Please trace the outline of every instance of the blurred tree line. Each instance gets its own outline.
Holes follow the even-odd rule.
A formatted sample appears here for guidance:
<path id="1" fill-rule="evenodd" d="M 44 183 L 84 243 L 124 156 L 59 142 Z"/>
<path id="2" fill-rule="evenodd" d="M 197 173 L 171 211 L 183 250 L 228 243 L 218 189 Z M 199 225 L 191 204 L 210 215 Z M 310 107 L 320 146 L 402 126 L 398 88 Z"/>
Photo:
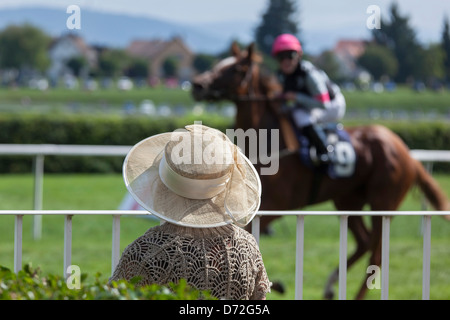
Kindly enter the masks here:
<path id="1" fill-rule="evenodd" d="M 450 82 L 450 30 L 448 17 L 444 19 L 441 42 L 432 44 L 422 45 L 417 38 L 417 33 L 411 25 L 409 17 L 401 14 L 397 2 L 392 2 L 388 19 L 381 19 L 381 28 L 372 30 L 372 38 L 368 41 L 364 54 L 355 62 L 359 65 L 370 72 L 376 81 L 388 78 L 399 83 L 418 81 L 423 81 L 430 85 L 437 82 Z M 49 67 L 50 63 L 48 52 L 48 48 L 52 40 L 50 36 L 34 26 L 28 25 L 21 26 L 10 26 L 0 31 L 0 70 L 16 69 L 20 72 L 33 69 L 43 72 Z M 262 13 L 260 22 L 255 29 L 254 38 L 259 50 L 264 56 L 265 65 L 272 70 L 277 69 L 277 63 L 270 54 L 272 44 L 276 36 L 283 33 L 290 33 L 295 35 L 305 44 L 301 36 L 297 1 L 291 0 L 268 0 L 267 10 Z M 96 77 L 115 77 L 123 75 L 133 78 L 147 78 L 149 70 L 149 61 L 129 56 L 124 49 L 99 48 L 97 66 L 89 70 L 90 75 Z M 322 53 L 320 60 L 316 60 L 319 67 L 325 70 L 332 79 L 339 80 L 340 63 L 331 49 Z M 199 53 L 194 57 L 193 66 L 198 73 L 212 68 L 217 59 L 230 55 L 228 51 L 215 55 Z M 88 63 L 84 57 L 73 57 L 65 64 L 78 77 L 86 67 Z M 172 75 L 176 73 L 177 66 L 175 61 L 169 59 L 162 64 L 166 75 Z M 305 59 L 312 58 L 306 52 Z"/>
<path id="2" fill-rule="evenodd" d="M 32 69 L 44 73 L 51 63 L 48 53 L 52 38 L 37 27 L 27 24 L 18 26 L 14 25 L 9 26 L 0 32 L 0 69 L 6 70 L 11 69 L 15 69 L 20 72 L 26 69 Z M 97 67 L 90 70 L 90 75 L 112 77 L 122 75 L 128 75 L 132 77 L 146 77 L 148 70 L 148 62 L 142 59 L 131 57 L 124 50 L 103 48 L 99 50 Z M 87 59 L 82 56 L 74 56 L 66 61 L 67 67 L 72 71 L 75 76 L 80 76 L 81 71 L 88 65 Z"/>
<path id="3" fill-rule="evenodd" d="M 49 36 L 39 29 L 27 24 L 23 26 L 18 26 L 12 25 L 0 32 L 0 69 L 17 69 L 32 68 L 40 71 L 44 71 L 50 66 L 50 61 L 47 53 L 47 49 L 51 41 Z"/>
<path id="4" fill-rule="evenodd" d="M 22 25 L 11 25 L 0 31 L 0 70 L 7 71 L 13 71 L 16 75 L 12 82 L 14 82 L 18 79 L 25 73 L 39 73 L 43 76 L 50 66 L 51 62 L 49 51 L 53 38 L 37 27 L 29 24 Z M 97 54 L 97 62 L 95 66 L 90 66 L 86 58 L 81 55 L 75 55 L 65 61 L 66 67 L 71 71 L 74 76 L 79 77 L 86 75 L 86 69 L 88 77 L 101 78 L 113 78 L 124 76 L 143 79 L 148 78 L 150 61 L 142 58 L 132 56 L 127 53 L 125 49 L 101 47 L 95 47 Z M 163 70 L 166 77 L 172 77 L 177 73 L 178 61 L 169 57 L 163 64 Z"/>
<path id="5" fill-rule="evenodd" d="M 418 81 L 423 81 L 430 85 L 436 82 L 450 82 L 450 36 L 449 19 L 445 18 L 440 42 L 423 46 L 418 40 L 416 32 L 411 25 L 409 17 L 401 14 L 397 3 L 393 2 L 390 7 L 390 19 L 381 19 L 381 29 L 374 29 L 372 33 L 372 39 L 369 40 L 364 53 L 356 62 L 368 71 L 378 81 L 387 78 L 399 83 Z M 271 46 L 276 36 L 283 33 L 290 33 L 296 35 L 301 41 L 303 45 L 298 18 L 299 17 L 297 1 L 291 0 L 269 0 L 266 11 L 262 15 L 261 20 L 255 31 L 255 40 L 261 52 L 265 55 L 265 59 L 271 68 L 276 68 L 276 64 L 270 56 Z M 322 53 L 317 65 L 326 71 L 330 77 L 339 80 L 339 62 L 332 50 Z M 306 53 L 305 58 L 310 58 Z"/>
<path id="6" fill-rule="evenodd" d="M 416 31 L 411 25 L 409 17 L 401 14 L 397 2 L 391 4 L 389 19 L 381 19 L 381 29 L 373 29 L 371 42 L 368 45 L 363 55 L 359 58 L 358 63 L 365 68 L 379 81 L 382 76 L 388 76 L 397 82 L 402 83 L 420 80 L 432 85 L 435 81 L 450 81 L 450 35 L 448 18 L 444 19 L 442 34 L 440 43 L 434 43 L 423 46 L 418 40 Z"/>

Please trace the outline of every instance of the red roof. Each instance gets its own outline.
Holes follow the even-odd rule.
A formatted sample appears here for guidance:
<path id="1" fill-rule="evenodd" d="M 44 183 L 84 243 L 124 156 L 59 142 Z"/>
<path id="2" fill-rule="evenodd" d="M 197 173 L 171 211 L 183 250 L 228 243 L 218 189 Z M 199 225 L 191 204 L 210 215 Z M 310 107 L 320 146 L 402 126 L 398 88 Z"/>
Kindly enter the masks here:
<path id="1" fill-rule="evenodd" d="M 366 41 L 362 40 L 340 40 L 336 45 L 334 49 L 334 53 L 343 56 L 349 56 L 355 59 L 362 55 L 364 53 L 366 45 Z"/>
<path id="2" fill-rule="evenodd" d="M 156 56 L 166 49 L 169 45 L 175 42 L 182 46 L 186 52 L 190 53 L 190 50 L 186 47 L 181 39 L 176 37 L 171 40 L 167 41 L 158 39 L 154 40 L 135 40 L 131 42 L 127 49 L 128 52 L 132 55 L 140 57 L 151 58 Z"/>
<path id="3" fill-rule="evenodd" d="M 164 47 L 168 44 L 164 41 L 160 40 L 153 40 L 149 41 L 143 40 L 134 40 L 129 46 L 127 50 L 129 53 L 135 56 L 146 57 L 150 58 L 159 52 L 164 49 Z"/>

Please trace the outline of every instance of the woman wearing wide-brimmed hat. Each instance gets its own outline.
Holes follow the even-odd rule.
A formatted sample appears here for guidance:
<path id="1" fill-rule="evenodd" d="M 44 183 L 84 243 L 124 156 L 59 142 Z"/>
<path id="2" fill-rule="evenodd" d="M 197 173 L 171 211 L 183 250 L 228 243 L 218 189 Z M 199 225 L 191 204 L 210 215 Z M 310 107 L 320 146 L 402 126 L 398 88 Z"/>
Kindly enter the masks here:
<path id="1" fill-rule="evenodd" d="M 122 279 L 129 280 L 137 275 L 141 277 L 140 285 L 156 283 L 165 284 L 183 279 L 187 279 L 188 284 L 200 290 L 209 290 L 213 296 L 222 299 L 263 299 L 270 290 L 270 284 L 258 245 L 254 237 L 242 228 L 252 220 L 260 205 L 261 185 L 258 174 L 252 164 L 222 132 L 199 124 L 195 124 L 185 129 L 153 136 L 140 142 L 131 149 L 124 162 L 123 171 L 125 183 L 130 193 L 143 208 L 164 221 L 160 226 L 153 227 L 126 248 L 110 281 Z"/>

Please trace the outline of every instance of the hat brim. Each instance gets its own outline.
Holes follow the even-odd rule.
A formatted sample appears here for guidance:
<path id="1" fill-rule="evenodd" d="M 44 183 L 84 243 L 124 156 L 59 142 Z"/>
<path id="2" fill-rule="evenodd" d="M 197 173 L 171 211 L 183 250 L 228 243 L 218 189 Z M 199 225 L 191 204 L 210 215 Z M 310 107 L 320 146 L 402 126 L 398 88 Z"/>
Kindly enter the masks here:
<path id="1" fill-rule="evenodd" d="M 171 139 L 173 133 L 163 133 L 145 139 L 134 146 L 126 156 L 123 166 L 123 177 L 127 189 L 140 206 L 154 215 L 170 223 L 189 227 L 206 228 L 222 226 L 241 220 L 248 222 L 253 218 L 259 208 L 261 192 L 261 184 L 258 174 L 248 158 L 239 151 L 245 175 L 235 166 L 232 177 L 231 186 L 210 199 L 198 200 L 182 197 L 171 191 L 162 181 L 159 176 L 159 165 L 166 145 Z M 232 219 L 225 207 L 236 207 L 236 211 L 240 213 Z M 239 211 L 240 207 L 247 208 L 241 212 Z"/>

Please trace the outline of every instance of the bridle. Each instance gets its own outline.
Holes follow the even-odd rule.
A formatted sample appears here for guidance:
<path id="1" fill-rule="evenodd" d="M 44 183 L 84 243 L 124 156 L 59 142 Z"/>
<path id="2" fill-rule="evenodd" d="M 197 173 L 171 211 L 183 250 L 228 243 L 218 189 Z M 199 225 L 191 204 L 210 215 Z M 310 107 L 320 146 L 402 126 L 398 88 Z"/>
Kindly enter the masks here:
<path id="1" fill-rule="evenodd" d="M 241 82 L 238 88 L 238 91 L 243 91 L 246 89 L 248 93 L 247 96 L 243 95 L 238 95 L 238 100 L 240 100 L 245 97 L 245 100 L 251 100 L 253 99 L 255 95 L 253 85 L 252 87 L 253 76 L 254 70 L 255 72 L 254 62 L 250 60 L 250 64 L 248 69 L 247 69 L 246 73 Z"/>
<path id="2" fill-rule="evenodd" d="M 252 84 L 255 78 L 254 73 L 260 70 L 256 68 L 257 63 L 250 59 L 250 64 L 248 69 L 237 90 L 243 92 L 247 91 L 247 94 L 236 95 L 234 100 L 239 101 L 257 102 L 266 101 L 268 102 L 273 101 L 278 101 L 280 102 L 284 100 L 279 97 L 269 97 L 265 95 L 256 93 Z"/>
<path id="3" fill-rule="evenodd" d="M 252 83 L 255 79 L 254 74 L 258 69 L 256 69 L 256 63 L 250 59 L 250 64 L 245 73 L 236 90 L 238 92 L 246 92 L 241 94 L 230 94 L 225 88 L 221 88 L 215 89 L 208 88 L 208 96 L 212 98 L 218 100 L 225 99 L 237 102 L 251 102 L 270 101 L 281 100 L 278 98 L 272 98 L 265 96 L 261 94 L 256 94 L 252 85 Z M 210 75 L 213 79 L 217 77 L 217 71 L 210 71 Z"/>

